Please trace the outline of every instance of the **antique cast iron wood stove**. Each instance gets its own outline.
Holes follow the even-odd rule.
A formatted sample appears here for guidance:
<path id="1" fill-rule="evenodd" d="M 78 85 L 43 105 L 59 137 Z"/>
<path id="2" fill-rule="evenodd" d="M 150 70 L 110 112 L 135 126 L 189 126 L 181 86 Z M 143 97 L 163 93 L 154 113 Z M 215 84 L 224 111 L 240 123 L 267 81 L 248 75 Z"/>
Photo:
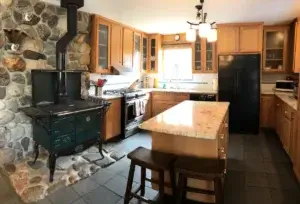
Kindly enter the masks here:
<path id="1" fill-rule="evenodd" d="M 65 60 L 66 48 L 69 43 L 77 34 L 77 9 L 84 5 L 83 0 L 61 0 L 61 6 L 67 9 L 67 33 L 57 42 L 56 49 L 57 64 L 56 70 L 32 70 L 32 96 L 33 98 L 32 107 L 22 108 L 20 109 L 33 119 L 33 138 L 35 142 L 35 163 L 39 155 L 39 145 L 48 150 L 49 154 L 50 182 L 52 182 L 55 168 L 57 156 L 66 155 L 82 151 L 94 144 L 98 141 L 99 147 L 99 152 L 103 158 L 102 149 L 102 136 L 100 132 L 101 122 L 106 112 L 109 107 L 109 103 L 102 99 L 97 103 L 87 100 L 81 100 L 81 77 L 82 71 L 65 71 Z"/>

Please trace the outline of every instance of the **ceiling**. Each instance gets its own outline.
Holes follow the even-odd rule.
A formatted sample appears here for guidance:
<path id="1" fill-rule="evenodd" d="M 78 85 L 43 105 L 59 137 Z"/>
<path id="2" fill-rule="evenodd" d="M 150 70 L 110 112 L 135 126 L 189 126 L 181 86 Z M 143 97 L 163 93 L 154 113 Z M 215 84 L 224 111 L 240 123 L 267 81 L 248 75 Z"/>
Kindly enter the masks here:
<path id="1" fill-rule="evenodd" d="M 196 10 L 194 7 L 200 0 L 85 0 L 85 7 L 81 10 L 92 13 L 96 13 L 98 14 L 144 31 L 150 33 L 160 33 L 165 34 L 185 32 L 188 27 L 186 23 L 187 20 L 191 21 L 195 20 Z M 267 24 L 272 24 L 286 22 L 300 15 L 300 0 L 205 0 L 204 7 L 204 11 L 208 13 L 208 20 L 220 23 L 243 22 L 264 22 Z M 60 0 L 43 0 L 50 3 L 59 4 Z"/>

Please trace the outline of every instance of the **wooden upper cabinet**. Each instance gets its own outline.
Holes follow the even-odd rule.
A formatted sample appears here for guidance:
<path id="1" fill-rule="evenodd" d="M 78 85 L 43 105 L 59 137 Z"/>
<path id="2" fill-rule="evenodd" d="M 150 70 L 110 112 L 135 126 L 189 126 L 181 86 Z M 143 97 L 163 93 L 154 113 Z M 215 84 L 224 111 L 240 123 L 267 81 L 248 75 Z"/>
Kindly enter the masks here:
<path id="1" fill-rule="evenodd" d="M 148 68 L 148 59 L 149 59 L 148 57 L 149 53 L 148 49 L 149 51 L 149 41 L 148 36 L 144 35 L 142 35 L 142 70 L 145 72 L 147 72 Z"/>
<path id="2" fill-rule="evenodd" d="M 218 27 L 218 36 L 217 45 L 218 53 L 233 53 L 238 52 L 239 34 L 239 27 L 235 26 L 229 26 L 223 25 Z"/>
<path id="3" fill-rule="evenodd" d="M 131 67 L 133 67 L 133 50 L 134 34 L 133 30 L 126 28 L 124 28 L 123 31 L 123 65 L 130 68 Z"/>
<path id="4" fill-rule="evenodd" d="M 142 45 L 142 35 L 140 33 L 136 32 L 134 32 L 134 46 L 133 50 L 134 48 L 133 59 L 133 68 L 137 71 L 139 72 L 141 70 L 142 60 L 141 62 L 142 58 L 141 56 L 142 52 L 141 53 Z"/>
<path id="5" fill-rule="evenodd" d="M 241 26 L 240 28 L 240 32 L 239 37 L 240 35 L 239 50 L 241 52 L 261 52 L 262 48 L 262 43 L 263 31 L 262 27 L 256 26 Z"/>
<path id="6" fill-rule="evenodd" d="M 195 42 L 192 46 L 193 52 L 193 73 L 210 73 L 217 72 L 216 65 L 216 43 L 209 42 L 204 38 L 200 39 L 197 35 L 197 38 Z"/>
<path id="7" fill-rule="evenodd" d="M 116 24 L 112 24 L 111 31 L 111 64 L 112 66 L 117 65 L 122 65 L 122 61 L 123 53 L 122 55 L 123 37 L 123 30 L 122 26 Z"/>
<path id="8" fill-rule="evenodd" d="M 149 43 L 150 57 L 149 68 L 148 72 L 151 73 L 158 73 L 158 72 L 162 58 L 161 46 L 162 38 L 161 40 L 161 35 L 157 34 L 155 35 L 151 35 L 149 38 Z"/>
<path id="9" fill-rule="evenodd" d="M 94 14 L 93 19 L 92 33 L 91 44 L 91 61 L 90 68 L 92 72 L 103 73 L 109 73 L 110 71 L 110 38 L 111 26 L 110 22 L 104 20 L 98 16 Z"/>
<path id="10" fill-rule="evenodd" d="M 297 18 L 299 19 L 295 22 L 293 30 L 294 29 L 295 32 L 294 35 L 294 42 L 293 59 L 293 63 L 292 68 L 293 66 L 293 72 L 298 73 L 300 73 L 300 18 Z"/>
<path id="11" fill-rule="evenodd" d="M 263 60 L 263 71 L 266 72 L 284 72 L 289 71 L 287 60 L 288 38 L 288 33 L 289 27 L 287 26 L 265 26 L 264 29 L 264 39 Z"/>
<path id="12" fill-rule="evenodd" d="M 227 54 L 232 53 L 254 53 L 261 52 L 262 50 L 263 28 L 262 23 L 250 23 L 248 24 L 224 24 L 218 25 L 218 42 L 217 40 L 218 53 L 222 54 L 223 53 Z"/>

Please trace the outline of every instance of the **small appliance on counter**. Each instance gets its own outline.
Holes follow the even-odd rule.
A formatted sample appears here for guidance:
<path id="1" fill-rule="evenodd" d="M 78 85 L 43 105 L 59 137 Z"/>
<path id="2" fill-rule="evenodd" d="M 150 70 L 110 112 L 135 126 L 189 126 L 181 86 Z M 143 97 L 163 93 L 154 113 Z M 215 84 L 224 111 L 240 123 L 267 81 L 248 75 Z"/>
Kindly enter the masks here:
<path id="1" fill-rule="evenodd" d="M 292 80 L 277 80 L 276 83 L 275 90 L 277 91 L 290 92 L 294 92 L 294 81 Z"/>

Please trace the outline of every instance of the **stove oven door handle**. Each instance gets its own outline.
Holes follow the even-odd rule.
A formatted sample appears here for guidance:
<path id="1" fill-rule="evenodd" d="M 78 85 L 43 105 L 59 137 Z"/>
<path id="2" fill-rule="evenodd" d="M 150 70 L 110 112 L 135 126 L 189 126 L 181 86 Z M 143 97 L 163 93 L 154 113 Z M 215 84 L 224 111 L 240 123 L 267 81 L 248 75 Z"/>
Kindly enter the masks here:
<path id="1" fill-rule="evenodd" d="M 125 106 L 126 104 L 126 107 L 128 107 L 135 104 L 135 101 L 130 101 L 132 102 L 126 102 Z"/>

